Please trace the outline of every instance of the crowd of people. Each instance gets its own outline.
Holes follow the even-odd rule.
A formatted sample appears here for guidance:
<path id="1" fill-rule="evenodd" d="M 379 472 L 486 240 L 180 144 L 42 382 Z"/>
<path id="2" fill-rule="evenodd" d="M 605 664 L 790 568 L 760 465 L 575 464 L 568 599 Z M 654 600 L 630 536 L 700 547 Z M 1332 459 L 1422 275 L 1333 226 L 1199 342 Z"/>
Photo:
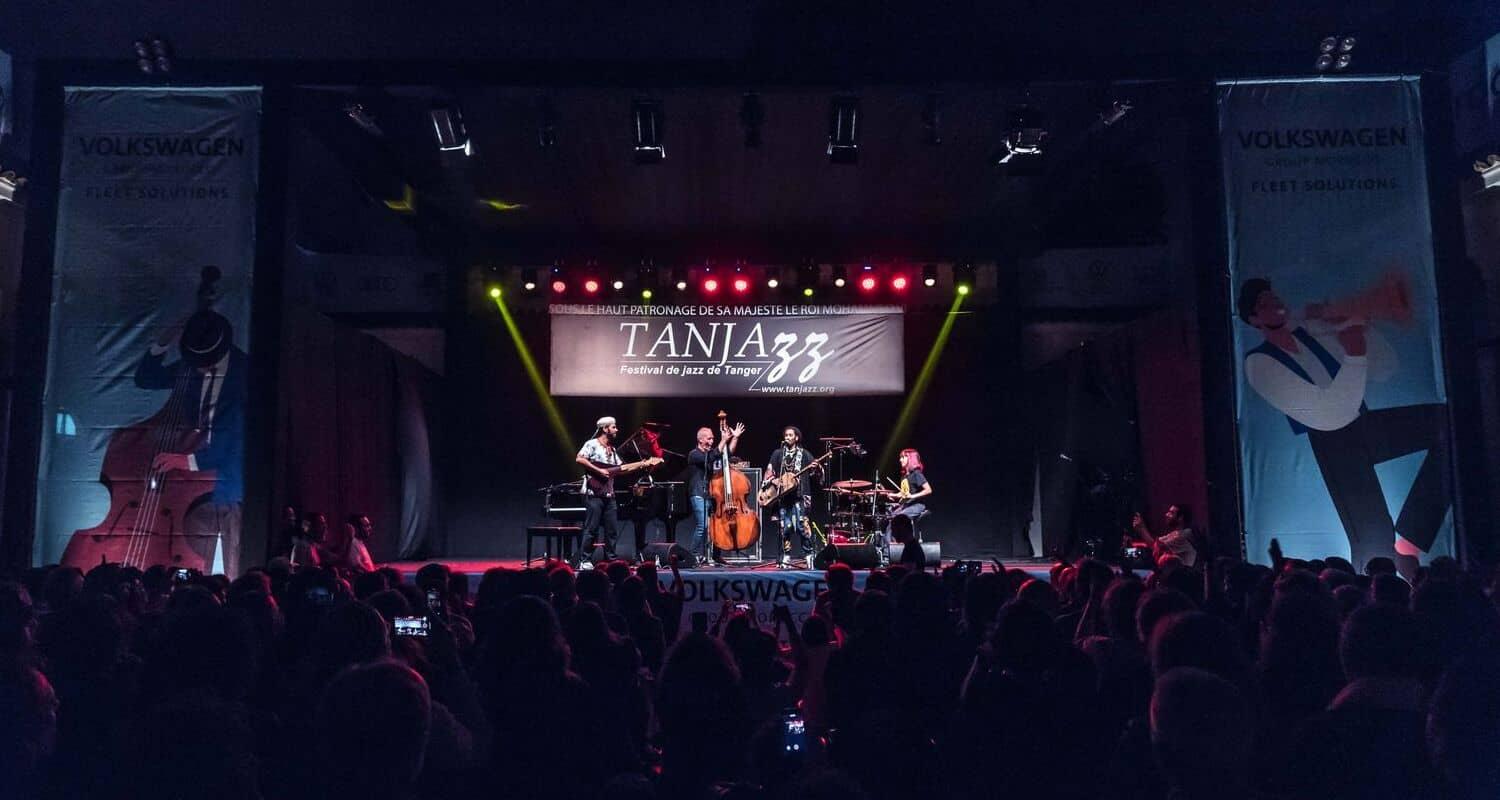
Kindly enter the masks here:
<path id="1" fill-rule="evenodd" d="M 1492 798 L 1500 796 L 1500 627 L 1488 580 L 1438 558 L 1410 584 L 1383 558 L 1358 571 L 1345 560 L 1293 561 L 1277 554 L 1271 567 L 1213 558 L 1189 567 L 1169 554 L 1146 578 L 1091 559 L 1054 566 L 1048 581 L 1012 569 L 872 570 L 859 590 L 849 568 L 834 564 L 813 613 L 800 621 L 785 607 L 684 616 L 684 598 L 654 564 L 489 570 L 471 596 L 467 577 L 431 563 L 408 579 L 391 569 L 360 570 L 279 559 L 234 579 L 154 567 L 38 568 L 0 582 L 0 796 L 20 798 L 633 798 L 1215 798 Z"/>

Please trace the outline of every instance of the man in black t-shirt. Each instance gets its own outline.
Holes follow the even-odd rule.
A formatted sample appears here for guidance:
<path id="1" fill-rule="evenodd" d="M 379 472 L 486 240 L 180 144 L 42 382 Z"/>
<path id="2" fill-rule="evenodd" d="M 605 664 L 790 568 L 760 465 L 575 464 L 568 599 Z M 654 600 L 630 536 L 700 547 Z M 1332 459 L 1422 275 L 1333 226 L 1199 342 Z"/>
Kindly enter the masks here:
<path id="1" fill-rule="evenodd" d="M 782 552 L 778 566 L 784 569 L 791 568 L 792 536 L 800 538 L 804 569 L 810 564 L 812 554 L 812 542 L 807 530 L 807 514 L 811 505 L 813 476 L 820 473 L 820 468 L 815 466 L 800 476 L 795 485 L 782 494 L 774 504 L 780 525 Z M 796 473 L 814 464 L 814 458 L 800 443 L 802 436 L 800 429 L 794 426 L 787 426 L 783 432 L 783 445 L 771 453 L 765 478 L 768 483 L 783 474 Z"/>
<path id="2" fill-rule="evenodd" d="M 721 422 L 720 439 L 716 447 L 713 433 L 709 427 L 703 427 L 698 430 L 695 448 L 688 453 L 688 491 L 694 515 L 694 529 L 691 545 L 691 550 L 696 563 L 700 565 L 705 562 L 707 520 L 709 511 L 709 483 L 713 475 L 721 473 L 724 468 L 725 448 L 731 455 L 737 446 L 738 439 L 745 429 L 743 423 L 737 423 L 733 429 L 728 428 L 727 422 Z M 716 553 L 715 560 L 720 560 Z"/>

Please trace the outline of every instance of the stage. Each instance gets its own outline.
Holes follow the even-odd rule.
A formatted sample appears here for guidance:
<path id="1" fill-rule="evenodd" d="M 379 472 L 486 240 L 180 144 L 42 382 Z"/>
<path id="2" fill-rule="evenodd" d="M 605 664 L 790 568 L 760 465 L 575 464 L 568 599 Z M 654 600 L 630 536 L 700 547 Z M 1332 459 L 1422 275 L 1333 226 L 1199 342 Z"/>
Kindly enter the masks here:
<path id="1" fill-rule="evenodd" d="M 681 571 L 685 601 L 683 613 L 706 612 L 712 622 L 726 603 L 751 605 L 761 623 L 770 627 L 772 608 L 777 605 L 787 606 L 799 622 L 812 612 L 817 594 L 826 588 L 823 570 L 779 570 L 773 562 L 765 562 L 762 566 L 708 567 Z M 427 561 L 401 561 L 382 564 L 400 571 L 404 580 L 413 580 L 417 571 L 428 563 L 440 563 L 467 577 L 472 597 L 485 571 L 495 568 L 521 570 L 525 565 L 521 559 L 490 559 L 440 558 Z M 999 562 L 1006 570 L 1019 569 L 1032 577 L 1048 580 L 1051 560 L 1033 559 L 1004 559 Z M 658 576 L 667 591 L 675 591 L 675 581 L 669 569 L 662 568 Z M 855 588 L 862 589 L 869 570 L 855 570 Z M 995 562 L 982 562 L 984 571 L 995 571 Z M 532 566 L 541 566 L 543 562 L 537 559 Z M 952 564 L 953 560 L 945 560 L 944 566 Z"/>

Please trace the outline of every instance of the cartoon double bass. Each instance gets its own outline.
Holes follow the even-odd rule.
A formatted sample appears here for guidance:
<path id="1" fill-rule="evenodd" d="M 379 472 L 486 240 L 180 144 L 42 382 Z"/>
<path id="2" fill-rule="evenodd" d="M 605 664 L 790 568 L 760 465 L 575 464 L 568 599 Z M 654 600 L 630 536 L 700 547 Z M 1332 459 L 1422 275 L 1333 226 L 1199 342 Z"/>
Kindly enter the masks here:
<path id="1" fill-rule="evenodd" d="M 726 438 L 720 445 L 724 448 L 722 469 L 715 472 L 709 483 L 709 494 L 714 504 L 714 512 L 708 521 L 709 537 L 717 551 L 743 550 L 754 544 L 759 536 L 759 516 L 755 505 L 751 502 L 752 488 L 748 477 L 731 467 Z M 727 423 L 727 412 L 721 410 L 717 415 L 722 431 Z"/>
<path id="2" fill-rule="evenodd" d="M 234 345 L 230 321 L 213 309 L 221 271 L 209 265 L 202 269 L 195 310 L 181 325 L 169 329 L 138 363 L 134 377 L 137 388 L 169 392 L 163 407 L 152 416 L 118 429 L 107 444 L 100 477 L 110 494 L 110 509 L 98 526 L 73 532 L 61 562 L 85 569 L 106 561 L 141 568 L 157 564 L 208 571 L 213 566 L 215 550 L 222 544 L 226 571 L 233 576 L 238 560 L 239 507 L 243 497 L 242 462 L 246 354 Z M 167 364 L 174 348 L 177 359 Z"/>

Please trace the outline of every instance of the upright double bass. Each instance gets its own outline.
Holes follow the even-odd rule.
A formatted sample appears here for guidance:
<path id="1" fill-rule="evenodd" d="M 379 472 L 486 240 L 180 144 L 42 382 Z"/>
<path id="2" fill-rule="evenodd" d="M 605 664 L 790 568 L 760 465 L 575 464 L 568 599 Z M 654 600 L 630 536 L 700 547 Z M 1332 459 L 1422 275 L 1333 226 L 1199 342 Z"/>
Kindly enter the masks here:
<path id="1" fill-rule="evenodd" d="M 72 533 L 61 563 L 86 569 L 105 561 L 140 568 L 160 564 L 207 571 L 213 564 L 216 536 L 195 521 L 194 511 L 210 501 L 219 479 L 218 472 L 200 460 L 198 471 L 161 467 L 158 460 L 165 454 L 192 454 L 202 449 L 213 430 L 202 419 L 205 413 L 205 372 L 225 358 L 232 348 L 232 329 L 227 319 L 212 309 L 221 275 L 219 268 L 210 265 L 202 270 L 195 311 L 152 351 L 152 369 L 138 368 L 136 384 L 147 389 L 170 388 L 164 407 L 149 418 L 123 426 L 112 434 L 104 455 L 100 479 L 110 492 L 110 508 L 100 525 Z M 175 343 L 179 361 L 162 366 L 166 352 Z M 220 435 L 238 436 L 238 431 L 220 431 Z M 219 400 L 221 405 L 230 399 L 226 392 Z"/>
<path id="2" fill-rule="evenodd" d="M 714 505 L 714 511 L 708 521 L 709 536 L 716 550 L 742 550 L 754 544 L 759 536 L 759 516 L 751 500 L 752 488 L 748 477 L 731 467 L 727 436 L 722 436 L 719 446 L 722 454 L 722 466 L 709 480 L 709 493 Z M 727 412 L 721 410 L 718 414 L 721 432 L 725 430 L 727 423 Z"/>

